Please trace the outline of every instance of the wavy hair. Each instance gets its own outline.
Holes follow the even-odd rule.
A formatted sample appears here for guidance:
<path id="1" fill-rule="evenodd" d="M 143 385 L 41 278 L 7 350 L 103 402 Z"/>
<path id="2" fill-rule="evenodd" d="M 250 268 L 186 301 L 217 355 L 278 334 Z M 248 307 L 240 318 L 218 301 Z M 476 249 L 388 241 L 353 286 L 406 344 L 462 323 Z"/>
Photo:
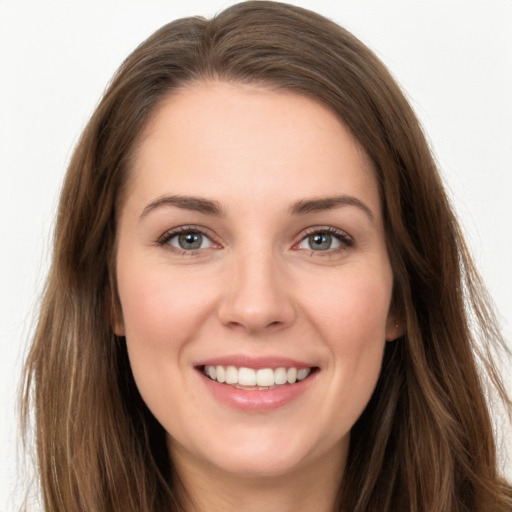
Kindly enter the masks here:
<path id="1" fill-rule="evenodd" d="M 235 5 L 211 19 L 187 18 L 168 23 L 145 41 L 121 65 L 80 138 L 69 165 L 61 195 L 54 238 L 53 258 L 42 302 L 37 328 L 26 364 L 22 414 L 25 424 L 33 406 L 40 482 L 46 510 L 54 512 L 86 511 L 160 512 L 183 510 L 183 491 L 167 451 L 164 432 L 143 403 L 132 376 L 123 339 L 114 336 L 111 322 L 117 303 L 114 258 L 117 216 L 140 133 L 161 101 L 175 90 L 193 82 L 215 80 L 254 84 L 307 96 L 330 108 L 348 128 L 371 158 L 380 187 L 388 249 L 395 279 L 393 305 L 407 328 L 400 340 L 386 345 L 381 374 L 374 395 L 353 428 L 344 479 L 340 484 L 337 510 L 347 512 L 511 512 L 512 488 L 499 476 L 493 430 L 486 398 L 486 381 L 490 381 L 507 405 L 511 405 L 490 358 L 488 347 L 504 346 L 485 291 L 474 268 L 427 143 L 416 116 L 386 68 L 370 50 L 343 28 L 313 12 L 276 2 L 252 1 Z"/>

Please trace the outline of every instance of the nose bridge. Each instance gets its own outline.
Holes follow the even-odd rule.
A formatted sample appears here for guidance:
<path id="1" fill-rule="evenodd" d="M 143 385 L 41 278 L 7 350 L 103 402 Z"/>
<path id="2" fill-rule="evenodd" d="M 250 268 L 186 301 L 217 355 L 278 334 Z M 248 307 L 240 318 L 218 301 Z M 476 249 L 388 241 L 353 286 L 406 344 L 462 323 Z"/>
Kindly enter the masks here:
<path id="1" fill-rule="evenodd" d="M 220 308 L 221 320 L 226 324 L 242 326 L 249 331 L 256 331 L 271 327 L 284 326 L 290 323 L 294 317 L 294 310 L 286 280 L 283 263 L 278 255 L 268 244 L 253 244 L 239 251 L 234 251 L 232 264 L 228 279 L 230 280 L 227 293 Z"/>

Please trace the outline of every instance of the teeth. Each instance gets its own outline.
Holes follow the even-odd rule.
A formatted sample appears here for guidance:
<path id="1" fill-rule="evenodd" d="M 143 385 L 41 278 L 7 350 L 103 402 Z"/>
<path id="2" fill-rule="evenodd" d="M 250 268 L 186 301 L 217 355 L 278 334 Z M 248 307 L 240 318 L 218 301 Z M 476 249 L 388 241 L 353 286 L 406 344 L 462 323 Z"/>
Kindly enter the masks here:
<path id="1" fill-rule="evenodd" d="M 225 370 L 223 366 L 218 365 L 217 367 L 216 365 L 216 380 L 221 383 L 224 383 L 226 380 L 226 374 Z"/>
<path id="2" fill-rule="evenodd" d="M 293 367 L 287 370 L 287 382 L 290 384 L 292 384 L 296 382 L 297 376 L 297 369 Z"/>
<path id="3" fill-rule="evenodd" d="M 266 386 L 273 386 L 275 382 L 274 371 L 269 368 L 261 369 L 256 372 L 256 384 L 261 387 Z"/>
<path id="4" fill-rule="evenodd" d="M 309 375 L 310 371 L 308 368 L 304 368 L 297 371 L 297 380 L 300 381 L 304 380 L 308 375 Z"/>
<path id="5" fill-rule="evenodd" d="M 281 367 L 275 369 L 269 368 L 265 368 L 256 370 L 251 368 L 230 366 L 225 367 L 220 365 L 214 366 L 208 365 L 204 367 L 204 374 L 211 379 L 221 383 L 251 387 L 269 388 L 277 385 L 292 384 L 305 379 L 311 374 L 311 368 L 302 368 L 298 370 L 294 367 L 287 368 Z"/>
<path id="6" fill-rule="evenodd" d="M 281 385 L 286 383 L 287 381 L 287 372 L 286 368 L 280 367 L 281 368 L 277 368 L 274 372 L 274 380 L 276 385 Z"/>
<path id="7" fill-rule="evenodd" d="M 238 371 L 236 367 L 232 366 L 228 366 L 226 369 L 225 376 L 225 382 L 228 384 L 237 384 L 238 382 Z M 209 367 L 205 367 L 205 369 L 207 368 Z"/>
<path id="8" fill-rule="evenodd" d="M 238 370 L 238 384 L 245 386 L 256 386 L 256 374 L 255 370 L 248 368 L 243 367 Z"/>

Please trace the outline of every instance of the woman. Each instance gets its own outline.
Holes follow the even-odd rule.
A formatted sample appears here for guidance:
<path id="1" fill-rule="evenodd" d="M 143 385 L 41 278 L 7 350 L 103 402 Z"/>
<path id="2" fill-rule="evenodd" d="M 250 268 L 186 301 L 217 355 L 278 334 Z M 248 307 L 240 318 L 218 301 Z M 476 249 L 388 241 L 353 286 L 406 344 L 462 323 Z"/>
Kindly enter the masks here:
<path id="1" fill-rule="evenodd" d="M 71 161 L 61 197 L 53 261 L 34 342 L 27 364 L 26 414 L 33 386 L 41 483 L 47 510 L 149 511 L 180 510 L 506 511 L 512 506 L 511 488 L 497 475 L 494 438 L 475 358 L 475 335 L 499 345 L 500 338 L 418 122 L 396 84 L 376 57 L 349 33 L 310 11 L 272 2 L 246 2 L 228 9 L 210 21 L 194 18 L 175 21 L 156 32 L 123 63 L 84 132 Z M 503 398 L 507 399 L 489 360 L 482 356 L 486 370 Z"/>

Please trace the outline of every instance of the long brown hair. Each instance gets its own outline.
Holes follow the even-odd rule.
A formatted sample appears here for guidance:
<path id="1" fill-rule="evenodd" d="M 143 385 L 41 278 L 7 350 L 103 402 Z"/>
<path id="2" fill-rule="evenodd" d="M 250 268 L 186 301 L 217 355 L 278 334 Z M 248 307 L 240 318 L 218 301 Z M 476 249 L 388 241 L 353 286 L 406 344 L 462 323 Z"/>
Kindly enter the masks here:
<path id="1" fill-rule="evenodd" d="M 274 2 L 244 2 L 228 9 L 212 19 L 186 18 L 165 25 L 135 50 L 120 67 L 76 147 L 63 186 L 55 233 L 53 258 L 33 343 L 26 366 L 23 408 L 24 422 L 34 404 L 40 480 L 46 511 L 139 512 L 183 510 L 180 485 L 165 446 L 165 433 L 140 398 L 132 377 L 123 340 L 113 335 L 111 319 L 117 303 L 113 257 L 116 240 L 116 219 L 138 137 L 151 114 L 167 94 L 189 83 L 212 79 L 249 83 L 305 95 L 328 106 L 353 133 L 372 160 L 381 191 L 388 247 L 395 280 L 393 305 L 407 329 L 402 338 L 386 347 L 381 375 L 372 399 L 353 428 L 345 476 L 340 486 L 337 510 L 348 512 L 503 512 L 512 510 L 512 490 L 498 475 L 494 437 L 481 374 L 486 374 L 505 402 L 510 405 L 486 348 L 503 344 L 486 296 L 472 263 L 419 123 L 396 83 L 376 56 L 351 34 L 325 18 L 304 9 Z"/>

